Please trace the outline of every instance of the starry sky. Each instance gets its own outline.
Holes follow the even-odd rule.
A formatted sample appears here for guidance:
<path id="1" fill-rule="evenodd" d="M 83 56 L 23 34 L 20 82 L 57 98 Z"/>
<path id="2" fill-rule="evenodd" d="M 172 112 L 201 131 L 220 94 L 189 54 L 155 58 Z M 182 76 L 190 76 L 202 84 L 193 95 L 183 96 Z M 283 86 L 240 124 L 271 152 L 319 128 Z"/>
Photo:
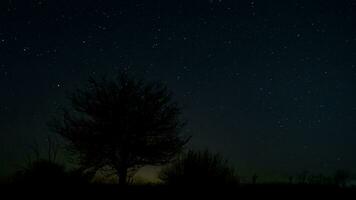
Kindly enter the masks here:
<path id="1" fill-rule="evenodd" d="M 67 104 L 66 93 L 82 85 L 89 76 L 100 77 L 104 75 L 112 76 L 124 68 L 136 75 L 146 79 L 163 81 L 175 93 L 175 99 L 184 106 L 183 115 L 189 122 L 184 132 L 194 135 L 189 146 L 197 149 L 208 148 L 221 153 L 233 163 L 239 171 L 247 173 L 251 172 L 283 174 L 294 173 L 307 169 L 316 172 L 327 173 L 337 169 L 356 169 L 354 153 L 356 149 L 356 0 L 269 0 L 205 0 L 195 1 L 123 0 L 117 1 L 105 0 L 3 0 L 0 5 L 0 175 L 8 173 L 29 153 L 28 146 L 36 139 L 41 145 L 49 132 L 46 123 L 59 107 Z"/>

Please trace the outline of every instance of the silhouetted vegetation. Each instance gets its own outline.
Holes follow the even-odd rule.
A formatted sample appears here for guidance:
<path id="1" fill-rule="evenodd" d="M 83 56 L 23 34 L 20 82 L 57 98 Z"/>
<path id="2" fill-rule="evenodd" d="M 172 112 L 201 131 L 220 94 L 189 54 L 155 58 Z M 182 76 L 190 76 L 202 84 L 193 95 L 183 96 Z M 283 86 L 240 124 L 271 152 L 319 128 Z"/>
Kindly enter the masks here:
<path id="1" fill-rule="evenodd" d="M 334 178 L 335 184 L 341 187 L 345 187 L 347 183 L 347 182 L 350 178 L 350 173 L 345 170 L 337 170 L 334 175 Z"/>
<path id="2" fill-rule="evenodd" d="M 41 152 L 39 145 L 36 141 L 30 146 L 31 153 L 27 156 L 27 163 L 10 178 L 10 181 L 14 183 L 27 184 L 42 184 L 40 185 L 49 184 L 82 184 L 89 183 L 92 177 L 85 174 L 79 169 L 75 169 L 67 170 L 65 166 L 57 162 L 57 158 L 59 150 L 60 145 L 56 140 L 49 136 L 47 138 L 47 145 L 46 152 Z"/>
<path id="3" fill-rule="evenodd" d="M 305 170 L 295 176 L 289 176 L 288 178 L 288 182 L 289 184 L 300 185 L 311 185 L 328 186 L 339 187 L 343 188 L 347 186 L 347 184 L 351 179 L 351 174 L 348 172 L 344 170 L 337 170 L 332 174 L 328 176 L 318 173 L 320 174 L 315 174 L 309 171 Z"/>
<path id="4" fill-rule="evenodd" d="M 70 95 L 71 109 L 64 109 L 62 114 L 54 118 L 49 124 L 53 131 L 66 139 L 68 147 L 79 167 L 74 169 L 68 169 L 56 161 L 60 146 L 56 141 L 48 137 L 47 152 L 41 154 L 37 142 L 31 148 L 33 155 L 28 156 L 28 164 L 11 178 L 12 183 L 28 184 L 101 184 L 118 182 L 124 186 L 132 182 L 132 178 L 136 171 L 146 165 L 157 165 L 164 166 L 159 174 L 160 183 L 136 182 L 136 186 L 144 188 L 158 188 L 168 186 L 198 188 L 234 186 L 243 190 L 256 189 L 307 189 L 330 188 L 347 188 L 352 175 L 344 170 L 338 170 L 333 175 L 327 176 L 304 171 L 294 176 L 287 176 L 284 183 L 264 183 L 260 181 L 262 175 L 255 173 L 244 178 L 238 175 L 233 167 L 219 154 L 213 153 L 208 150 L 202 151 L 182 151 L 190 137 L 181 136 L 180 132 L 184 125 L 180 117 L 180 109 L 177 103 L 172 100 L 172 95 L 165 86 L 159 83 L 146 83 L 141 80 L 137 80 L 123 72 L 116 80 L 103 79 L 99 81 L 91 78 L 84 89 L 79 89 Z"/>
<path id="5" fill-rule="evenodd" d="M 176 154 L 180 152 L 183 146 L 187 143 L 189 138 L 180 135 L 180 131 L 184 125 L 180 117 L 180 109 L 177 103 L 172 100 L 172 95 L 164 85 L 159 83 L 146 83 L 141 80 L 137 80 L 131 77 L 126 73 L 121 73 L 117 79 L 113 80 L 104 79 L 100 81 L 91 78 L 88 83 L 87 87 L 83 89 L 79 89 L 70 96 L 71 105 L 73 110 L 64 110 L 63 114 L 52 121 L 50 124 L 54 131 L 62 136 L 67 140 L 69 149 L 77 156 L 80 166 L 84 169 L 90 171 L 95 172 L 103 168 L 111 168 L 119 178 L 119 184 L 126 185 L 129 176 L 131 176 L 141 167 L 147 165 L 162 165 L 168 163 Z"/>
<path id="6" fill-rule="evenodd" d="M 190 150 L 179 157 L 171 164 L 162 170 L 160 174 L 160 178 L 165 184 L 179 186 L 193 186 L 197 187 L 202 186 L 207 186 L 238 185 L 239 179 L 233 167 L 229 165 L 228 161 L 218 154 L 214 154 L 208 151 L 199 151 L 195 152 Z"/>
<path id="7" fill-rule="evenodd" d="M 90 177 L 86 176 L 78 170 L 73 170 L 67 171 L 64 166 L 54 162 L 45 159 L 41 159 L 32 162 L 27 166 L 23 169 L 17 172 L 14 176 L 12 181 L 15 183 L 28 184 L 84 184 L 90 182 Z"/>

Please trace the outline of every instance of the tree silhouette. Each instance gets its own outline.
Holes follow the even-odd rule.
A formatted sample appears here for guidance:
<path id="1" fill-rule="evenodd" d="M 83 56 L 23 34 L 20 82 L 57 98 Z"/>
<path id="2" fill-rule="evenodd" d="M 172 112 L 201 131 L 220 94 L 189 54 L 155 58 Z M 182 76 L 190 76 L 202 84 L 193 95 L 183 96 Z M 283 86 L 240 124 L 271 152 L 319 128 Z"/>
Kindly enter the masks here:
<path id="1" fill-rule="evenodd" d="M 172 94 L 162 83 L 145 83 L 141 80 L 136 79 L 123 72 L 116 79 L 112 80 L 103 79 L 98 81 L 93 78 L 90 78 L 87 85 L 84 89 L 77 89 L 69 98 L 73 109 L 70 113 L 66 108 L 60 117 L 55 117 L 50 124 L 54 131 L 64 137 L 68 142 L 69 149 L 78 157 L 79 163 L 83 168 L 95 172 L 103 168 L 111 167 L 118 177 L 120 185 L 126 185 L 128 177 L 136 172 L 141 167 L 145 165 L 160 165 L 165 164 L 171 160 L 183 147 L 188 142 L 189 137 L 180 136 L 180 131 L 184 124 L 180 118 L 180 109 L 177 103 L 172 101 Z"/>
<path id="2" fill-rule="evenodd" d="M 195 152 L 191 150 L 181 155 L 175 162 L 162 169 L 159 175 L 160 178 L 165 184 L 170 185 L 191 186 L 195 187 L 202 186 L 230 186 L 239 184 L 239 179 L 235 172 L 234 168 L 230 167 L 227 160 L 218 154 L 211 153 L 208 150 Z"/>

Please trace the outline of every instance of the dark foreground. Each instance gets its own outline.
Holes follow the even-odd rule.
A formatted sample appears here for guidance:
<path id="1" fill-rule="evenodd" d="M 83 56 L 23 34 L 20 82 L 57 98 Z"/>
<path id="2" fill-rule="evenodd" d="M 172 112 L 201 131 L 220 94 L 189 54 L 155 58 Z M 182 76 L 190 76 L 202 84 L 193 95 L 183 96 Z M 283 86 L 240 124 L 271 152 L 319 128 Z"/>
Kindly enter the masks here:
<path id="1" fill-rule="evenodd" d="M 267 184 L 245 185 L 234 187 L 222 187 L 217 186 L 213 187 L 185 186 L 172 186 L 156 185 L 134 186 L 120 187 L 117 185 L 80 185 L 82 186 L 68 184 L 66 185 L 18 185 L 15 184 L 11 185 L 2 185 L 1 189 L 2 194 L 6 193 L 11 196 L 14 197 L 22 196 L 26 198 L 30 196 L 43 197 L 47 199 L 55 198 L 80 197 L 80 199 L 93 198 L 106 199 L 103 197 L 133 197 L 163 199 L 189 199 L 194 196 L 203 197 L 214 197 L 214 199 L 226 199 L 223 197 L 231 197 L 228 199 L 245 199 L 257 197 L 266 199 L 272 197 L 273 199 L 278 198 L 284 199 L 303 198 L 328 198 L 332 197 L 338 199 L 343 199 L 349 196 L 356 197 L 356 188 L 342 188 L 333 186 L 317 185 L 296 185 L 274 184 Z"/>

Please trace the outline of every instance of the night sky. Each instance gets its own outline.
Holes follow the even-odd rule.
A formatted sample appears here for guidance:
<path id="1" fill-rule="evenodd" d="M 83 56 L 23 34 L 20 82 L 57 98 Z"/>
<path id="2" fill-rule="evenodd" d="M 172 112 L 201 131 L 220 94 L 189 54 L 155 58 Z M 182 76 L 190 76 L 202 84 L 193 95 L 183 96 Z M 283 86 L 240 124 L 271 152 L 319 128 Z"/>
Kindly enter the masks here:
<path id="1" fill-rule="evenodd" d="M 175 95 L 175 99 L 184 106 L 183 113 L 188 122 L 185 132 L 194 135 L 189 146 L 198 149 L 207 148 L 221 153 L 232 162 L 241 173 L 283 174 L 296 173 L 306 169 L 316 172 L 328 173 L 337 169 L 356 170 L 356 147 L 356 0 L 253 0 L 151 1 L 55 0 L 2 0 L 0 7 L 0 176 L 13 170 L 29 152 L 28 145 L 37 139 L 40 144 L 45 144 L 46 135 L 50 133 L 46 123 L 61 105 L 67 105 L 66 93 L 84 84 L 89 76 L 100 77 L 104 75 L 112 76 L 124 68 L 137 76 L 165 82 Z"/>

